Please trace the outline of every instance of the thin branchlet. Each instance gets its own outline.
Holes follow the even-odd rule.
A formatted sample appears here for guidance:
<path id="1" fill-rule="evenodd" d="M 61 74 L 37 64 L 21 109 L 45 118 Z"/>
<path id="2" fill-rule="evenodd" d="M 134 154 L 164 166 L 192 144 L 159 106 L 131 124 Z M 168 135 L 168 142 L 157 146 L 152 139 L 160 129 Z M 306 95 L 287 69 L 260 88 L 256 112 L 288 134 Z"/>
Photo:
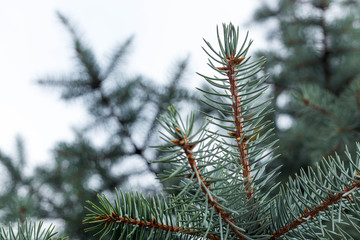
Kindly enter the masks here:
<path id="1" fill-rule="evenodd" d="M 236 66 L 240 64 L 245 58 L 243 57 L 235 58 L 235 54 L 231 54 L 231 57 L 227 56 L 227 61 L 228 63 L 226 67 L 220 67 L 217 69 L 223 70 L 227 70 L 227 75 L 230 86 L 230 94 L 231 92 L 230 98 L 233 99 L 232 104 L 234 123 L 236 131 L 229 133 L 229 134 L 234 137 L 237 143 L 237 146 L 240 156 L 239 155 L 240 162 L 243 167 L 243 178 L 247 179 L 244 184 L 246 188 L 247 194 L 247 198 L 251 199 L 253 195 L 253 190 L 251 186 L 251 172 L 249 162 L 247 146 L 247 140 L 244 135 L 244 125 L 243 120 L 244 118 L 242 112 L 241 102 L 241 98 L 238 93 L 238 88 L 236 79 L 235 75 L 236 71 Z"/>
<path id="2" fill-rule="evenodd" d="M 323 108 L 322 108 L 319 106 L 309 101 L 309 99 L 305 99 L 307 98 L 303 99 L 303 103 L 307 106 L 308 106 L 321 113 L 322 114 L 334 119 L 338 119 L 338 117 L 334 114 Z"/>
<path id="3" fill-rule="evenodd" d="M 356 188 L 360 188 L 360 182 L 353 182 L 351 185 L 343 189 L 342 188 L 342 193 L 334 194 L 330 196 L 324 201 L 320 203 L 320 204 L 309 210 L 305 209 L 305 213 L 294 220 L 290 223 L 283 226 L 283 227 L 279 228 L 279 230 L 273 233 L 271 238 L 270 239 L 270 240 L 274 240 L 297 228 L 301 225 L 316 218 L 316 216 L 325 211 L 331 206 L 338 203 L 341 199 L 348 199 L 349 201 L 353 201 L 349 193 L 351 191 Z M 355 179 L 360 180 L 359 176 Z"/>
<path id="4" fill-rule="evenodd" d="M 129 225 L 136 226 L 142 228 L 157 229 L 165 231 L 168 231 L 176 233 L 180 232 L 187 235 L 198 236 L 200 235 L 198 233 L 199 231 L 195 229 L 189 229 L 171 225 L 163 224 L 157 221 L 155 217 L 154 216 L 152 221 L 150 221 L 140 220 L 132 218 L 125 218 L 118 215 L 114 212 L 112 212 L 111 215 L 107 214 L 100 216 L 95 217 L 96 220 L 104 220 L 105 226 L 106 227 L 107 227 L 112 223 L 118 223 L 116 224 L 124 223 Z M 206 237 L 207 238 L 211 240 L 220 240 L 220 238 L 212 234 L 207 234 Z"/>
<path id="5" fill-rule="evenodd" d="M 229 225 L 229 229 L 241 240 L 247 239 L 243 237 L 244 232 L 238 230 L 235 223 L 230 214 L 226 213 L 218 204 L 217 199 L 212 195 L 210 196 L 211 191 L 209 183 L 205 180 L 198 166 L 194 156 L 191 152 L 195 146 L 195 145 L 190 144 L 189 140 L 186 133 L 185 133 L 183 138 L 176 139 L 171 141 L 171 142 L 180 146 L 185 154 L 188 160 L 189 165 L 191 170 L 199 176 L 198 178 L 193 178 L 198 180 L 201 189 L 203 193 L 207 198 L 208 203 L 213 207 L 216 213 L 220 214 L 223 221 Z M 175 130 L 180 133 L 181 130 L 177 127 L 175 127 Z"/>

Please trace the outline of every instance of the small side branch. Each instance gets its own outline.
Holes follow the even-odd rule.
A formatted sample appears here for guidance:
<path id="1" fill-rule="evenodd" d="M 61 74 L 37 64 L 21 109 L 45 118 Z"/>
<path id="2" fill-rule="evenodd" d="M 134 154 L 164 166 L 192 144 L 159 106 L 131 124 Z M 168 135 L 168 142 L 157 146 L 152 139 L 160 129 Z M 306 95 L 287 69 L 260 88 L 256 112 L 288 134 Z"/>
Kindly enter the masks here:
<path id="1" fill-rule="evenodd" d="M 248 156 L 247 145 L 247 140 L 244 135 L 244 130 L 243 117 L 241 105 L 241 98 L 238 94 L 237 90 L 238 88 L 236 80 L 234 76 L 236 71 L 235 66 L 239 65 L 245 58 L 243 57 L 239 58 L 235 58 L 233 53 L 231 56 L 227 58 L 228 65 L 225 67 L 221 67 L 217 69 L 222 70 L 227 70 L 227 75 L 229 82 L 231 95 L 232 103 L 235 131 L 229 134 L 235 138 L 237 143 L 237 147 L 240 155 L 240 162 L 243 168 L 243 178 L 247 179 L 244 184 L 247 192 L 247 199 L 251 199 L 253 195 L 253 189 L 251 186 L 251 173 Z"/>
<path id="2" fill-rule="evenodd" d="M 228 224 L 229 228 L 238 238 L 238 239 L 245 240 L 247 239 L 242 236 L 246 233 L 241 231 L 235 227 L 236 225 L 230 214 L 228 214 L 218 205 L 217 200 L 214 196 L 209 195 L 210 190 L 210 186 L 205 180 L 195 160 L 194 156 L 191 152 L 195 145 L 190 144 L 186 134 L 184 134 L 185 138 L 180 139 L 170 141 L 178 145 L 182 148 L 184 152 L 187 157 L 191 170 L 197 174 L 200 178 L 196 178 L 200 186 L 202 191 L 207 198 L 208 202 L 214 209 L 216 213 L 220 214 L 221 217 L 224 223 Z M 176 131 L 180 132 L 180 129 L 176 127 Z"/>
<path id="3" fill-rule="evenodd" d="M 152 221 L 139 220 L 131 218 L 125 218 L 117 215 L 116 213 L 112 212 L 111 215 L 106 214 L 102 216 L 99 216 L 94 219 L 99 220 L 104 220 L 105 224 L 105 227 L 107 227 L 112 223 L 118 223 L 116 224 L 122 223 L 126 224 L 150 229 L 152 228 L 175 233 L 180 232 L 184 234 L 195 236 L 199 236 L 198 231 L 194 229 L 188 229 L 170 225 L 163 224 L 158 222 L 155 217 L 154 217 Z M 207 234 L 206 237 L 207 238 L 211 240 L 220 240 L 220 238 L 212 234 Z"/>
<path id="4" fill-rule="evenodd" d="M 328 197 L 327 200 L 322 202 L 317 206 L 310 210 L 305 209 L 305 213 L 280 229 L 272 234 L 271 240 L 274 240 L 295 229 L 304 223 L 309 221 L 315 219 L 318 214 L 325 211 L 327 208 L 337 203 L 342 199 L 349 199 L 351 202 L 352 200 L 349 194 L 346 194 L 350 191 L 356 188 L 360 188 L 360 182 L 354 182 L 350 186 L 343 189 L 342 188 L 343 193 L 339 193 Z"/>
<path id="5" fill-rule="evenodd" d="M 302 100 L 305 105 L 310 107 L 317 111 L 318 111 L 322 114 L 334 119 L 337 119 L 338 117 L 332 113 L 323 108 L 322 108 L 319 106 L 312 103 L 307 99 L 304 99 Z"/>
<path id="6" fill-rule="evenodd" d="M 134 154 L 138 155 L 143 158 L 147 166 L 148 170 L 156 175 L 157 173 L 156 169 L 154 169 L 149 159 L 148 160 L 144 154 L 144 150 L 146 149 L 138 147 L 133 140 L 130 132 L 126 125 L 122 121 L 120 116 L 116 113 L 115 106 L 112 102 L 111 100 L 106 94 L 103 88 L 100 87 L 99 90 L 101 97 L 102 102 L 105 106 L 109 108 L 110 114 L 111 117 L 115 118 L 115 119 L 119 126 L 123 135 L 127 137 L 130 143 L 134 149 Z"/>

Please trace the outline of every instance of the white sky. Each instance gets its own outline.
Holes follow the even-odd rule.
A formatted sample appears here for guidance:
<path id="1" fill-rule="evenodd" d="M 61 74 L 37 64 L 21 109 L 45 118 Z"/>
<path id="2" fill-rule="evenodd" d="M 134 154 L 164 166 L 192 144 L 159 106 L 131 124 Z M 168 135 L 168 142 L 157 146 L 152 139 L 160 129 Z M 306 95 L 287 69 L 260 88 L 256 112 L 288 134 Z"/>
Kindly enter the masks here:
<path id="1" fill-rule="evenodd" d="M 50 151 L 56 142 L 73 138 L 72 127 L 83 126 L 87 122 L 85 112 L 81 103 L 66 103 L 59 99 L 59 92 L 48 88 L 41 87 L 34 82 L 39 78 L 64 73 L 70 73 L 74 69 L 73 60 L 72 43 L 68 33 L 56 17 L 55 11 L 58 10 L 68 17 L 82 33 L 84 40 L 92 46 L 100 60 L 104 60 L 114 47 L 131 35 L 136 34 L 131 53 L 127 60 L 128 73 L 141 74 L 153 80 L 164 81 L 171 76 L 170 71 L 176 62 L 190 54 L 191 58 L 191 67 L 188 76 L 190 85 L 202 81 L 194 72 L 206 72 L 207 57 L 202 51 L 203 37 L 211 42 L 216 41 L 215 25 L 230 22 L 240 26 L 244 34 L 250 29 L 250 37 L 255 40 L 251 52 L 265 45 L 265 37 L 258 28 L 249 24 L 254 8 L 255 10 L 262 1 L 228 0 L 221 1 L 203 0 L 161 1 L 157 0 L 116 0 L 0 0 L 0 67 L 1 71 L 0 104 L 0 150 L 12 156 L 15 152 L 15 137 L 18 133 L 24 138 L 28 160 L 37 164 L 44 163 L 51 158 Z"/>

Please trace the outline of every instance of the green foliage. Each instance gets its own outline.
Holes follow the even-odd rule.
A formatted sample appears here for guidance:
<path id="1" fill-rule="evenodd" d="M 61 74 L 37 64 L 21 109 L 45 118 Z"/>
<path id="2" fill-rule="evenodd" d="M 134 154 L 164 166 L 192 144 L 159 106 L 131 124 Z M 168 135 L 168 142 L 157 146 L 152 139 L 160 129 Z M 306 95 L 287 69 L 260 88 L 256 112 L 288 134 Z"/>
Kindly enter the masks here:
<path id="1" fill-rule="evenodd" d="M 62 201 L 51 201 L 51 205 L 56 209 L 55 215 L 65 220 L 66 225 L 65 230 L 70 237 L 76 237 L 87 240 L 90 236 L 85 234 L 80 223 L 84 216 L 83 204 L 88 200 L 94 201 L 98 192 L 103 191 L 111 191 L 116 187 L 127 187 L 131 179 L 143 175 L 154 175 L 167 166 L 151 163 L 150 159 L 159 158 L 159 153 L 148 147 L 150 142 L 156 143 L 158 126 L 156 118 L 166 111 L 168 105 L 175 101 L 191 103 L 196 109 L 196 98 L 183 86 L 184 74 L 187 68 L 187 59 L 182 60 L 174 70 L 170 80 L 163 86 L 150 81 L 141 76 L 134 76 L 124 77 L 123 61 L 129 50 L 133 37 L 131 37 L 116 49 L 105 66 L 101 65 L 93 52 L 78 35 L 76 30 L 65 17 L 59 14 L 60 19 L 71 34 L 75 51 L 78 68 L 73 74 L 62 77 L 52 77 L 40 80 L 43 85 L 61 88 L 63 99 L 69 101 L 79 98 L 85 102 L 93 122 L 83 129 L 78 131 L 76 140 L 72 143 L 59 143 L 54 150 L 55 165 L 51 167 L 41 167 L 37 169 L 37 173 L 50 193 L 61 192 Z M 99 128 L 105 129 L 106 133 L 102 144 L 95 144 L 90 140 L 92 132 L 98 133 Z M 136 161 L 139 167 L 125 171 L 123 166 L 129 160 Z M 158 192 L 162 187 L 149 185 L 144 187 L 144 191 L 153 192 Z"/>
<path id="2" fill-rule="evenodd" d="M 162 87 L 152 84 L 138 76 L 128 79 L 118 79 L 116 73 L 131 42 L 131 38 L 118 48 L 105 67 L 100 64 L 90 48 L 85 45 L 67 19 L 63 15 L 58 16 L 72 35 L 79 69 L 67 77 L 43 79 L 40 83 L 62 88 L 62 98 L 66 100 L 84 99 L 94 122 L 78 132 L 74 143 L 61 143 L 54 149 L 55 165 L 36 168 L 37 179 L 20 174 L 25 161 L 22 142 L 18 141 L 18 163 L 1 153 L 0 160 L 8 171 L 11 179 L 10 190 L 2 190 L 1 200 L 7 201 L 11 190 L 17 191 L 11 206 L 15 214 L 1 210 L 1 214 L 12 221 L 17 215 L 21 220 L 33 210 L 35 217 L 65 219 L 65 229 L 71 238 L 119 239 L 209 239 L 213 240 L 240 239 L 357 239 L 360 234 L 360 144 L 354 143 L 359 139 L 360 89 L 357 61 L 358 42 L 357 12 L 353 1 L 282 1 L 276 10 L 266 6 L 255 15 L 262 21 L 275 16 L 280 19 L 279 37 L 290 52 L 272 51 L 267 53 L 271 61 L 266 69 L 274 74 L 270 81 L 263 73 L 265 59 L 252 60 L 248 53 L 252 41 L 240 41 L 239 30 L 231 24 L 223 26 L 223 32 L 217 31 L 218 48 L 205 40 L 205 52 L 209 58 L 208 66 L 216 72 L 214 76 L 201 75 L 210 86 L 198 89 L 205 95 L 202 102 L 206 107 L 202 112 L 205 118 L 202 124 L 197 123 L 197 114 L 192 112 L 186 119 L 173 104 L 184 98 L 190 103 L 196 99 L 179 85 L 187 61 L 182 62 L 169 85 Z M 145 169 L 138 173 L 147 181 L 146 173 L 156 174 L 167 192 L 160 195 L 155 191 L 144 191 L 147 197 L 137 192 L 126 193 L 122 190 L 109 193 L 116 187 L 125 188 L 133 173 L 114 171 L 124 159 L 141 160 Z M 23 238 L 22 233 L 30 234 L 25 239 L 32 239 L 30 231 L 53 237 L 53 228 L 45 229 L 25 222 L 17 231 L 1 229 L 3 239 Z M 316 165 L 302 170 L 284 184 L 276 183 L 279 167 L 275 160 L 283 152 L 280 162 L 291 163 L 284 168 L 291 171 L 312 161 L 326 157 Z M 92 128 L 105 126 L 111 133 L 101 146 L 95 146 L 86 135 Z M 291 129 L 285 130 L 275 126 L 275 132 L 271 123 L 284 113 L 292 117 L 294 123 Z M 273 103 L 275 114 L 271 109 L 268 88 L 276 97 L 293 95 L 293 100 L 281 107 Z M 345 6 L 348 12 L 329 20 L 327 15 L 333 6 Z M 157 145 L 157 118 L 162 127 L 161 138 L 165 142 L 154 151 L 148 148 L 149 143 Z M 283 147 L 277 150 L 273 132 L 284 138 L 281 143 Z M 84 218 L 87 229 L 85 235 L 79 223 L 79 216 Z M 87 213 L 84 217 L 83 199 L 88 199 Z M 346 150 L 330 157 L 333 152 L 342 148 Z M 101 180 L 91 185 L 94 176 Z M 106 194 L 96 196 L 96 192 L 103 190 Z"/>
<path id="3" fill-rule="evenodd" d="M 43 165 L 39 166 L 32 172 L 26 171 L 27 164 L 23 152 L 23 144 L 18 140 L 18 159 L 0 153 L 1 169 L 4 173 L 4 183 L 0 190 L 0 213 L 1 223 L 5 224 L 27 218 L 38 219 L 59 220 L 64 222 L 63 233 L 73 239 L 91 239 L 91 234 L 84 233 L 84 226 L 80 223 L 85 216 L 84 207 L 86 200 L 96 201 L 99 191 L 112 191 L 116 187 L 136 188 L 151 193 L 159 192 L 163 189 L 161 184 L 148 184 L 144 186 L 132 181 L 140 176 L 147 176 L 152 178 L 163 169 L 168 167 L 164 164 L 151 163 L 150 159 L 159 159 L 160 153 L 149 147 L 150 143 L 156 145 L 159 141 L 158 133 L 159 125 L 156 120 L 161 114 L 165 113 L 169 105 L 176 102 L 197 108 L 197 97 L 185 87 L 185 74 L 188 67 L 188 58 L 175 63 L 165 84 L 159 84 L 135 73 L 129 73 L 126 68 L 125 60 L 130 51 L 133 37 L 129 37 L 123 43 L 116 47 L 108 59 L 100 60 L 88 44 L 79 36 L 78 31 L 66 17 L 59 13 L 58 18 L 70 34 L 73 45 L 74 55 L 74 68 L 71 73 L 60 75 L 50 75 L 39 80 L 42 86 L 54 88 L 60 91 L 62 100 L 72 103 L 83 103 L 89 116 L 84 123 L 75 130 L 75 138 L 71 141 L 63 141 L 56 144 L 52 151 L 52 160 Z M 134 163 L 130 168 L 124 166 Z"/>
<path id="4" fill-rule="evenodd" d="M 4 223 L 20 221 L 24 222 L 27 216 L 30 215 L 36 217 L 42 213 L 36 210 L 36 206 L 31 204 L 33 195 L 36 190 L 35 186 L 29 186 L 33 180 L 32 177 L 24 174 L 26 170 L 26 163 L 27 161 L 24 155 L 24 144 L 21 137 L 17 137 L 16 141 L 17 153 L 18 153 L 16 158 L 12 158 L 4 153 L 0 152 L 0 162 L 2 169 L 2 185 L 0 188 L 0 209 L 1 217 Z"/>
<path id="5" fill-rule="evenodd" d="M 263 59 L 252 61 L 247 55 L 251 42 L 247 43 L 247 35 L 242 45 L 238 45 L 240 32 L 231 24 L 223 26 L 223 37 L 218 33 L 218 50 L 205 40 L 208 49 L 204 49 L 209 56 L 209 67 L 216 71 L 217 75 L 212 77 L 202 75 L 211 86 L 209 90 L 200 89 L 204 94 L 204 103 L 218 111 L 218 116 L 208 114 L 204 124 L 197 129 L 194 125 L 195 114 L 191 114 L 184 120 L 174 106 L 169 107 L 167 115 L 160 117 L 159 121 L 163 127 L 162 136 L 165 144 L 158 147 L 160 151 L 166 152 L 167 156 L 155 161 L 170 164 L 171 168 L 158 175 L 161 182 L 176 178 L 180 180 L 179 184 L 170 187 L 178 193 L 165 197 L 145 197 L 140 194 L 117 192 L 113 200 L 104 195 L 99 196 L 99 203 L 90 202 L 89 213 L 85 219 L 85 223 L 90 224 L 89 231 L 94 231 L 99 238 L 122 239 L 129 236 L 138 239 L 311 239 L 349 239 L 360 234 L 360 230 L 357 226 L 360 219 L 360 196 L 358 192 L 360 185 L 360 145 L 357 146 L 357 152 L 355 158 L 347 152 L 346 164 L 338 155 L 323 161 L 318 165 L 300 173 L 279 189 L 277 184 L 273 184 L 277 169 L 266 172 L 266 166 L 274 160 L 275 156 L 272 152 L 276 142 L 272 138 L 270 122 L 265 119 L 270 112 L 268 108 L 269 101 L 265 98 L 267 86 L 265 83 L 267 76 L 261 74 Z"/>
<path id="6" fill-rule="evenodd" d="M 40 222 L 37 224 L 26 220 L 22 223 L 18 222 L 16 230 L 10 225 L 6 228 L 4 227 L 0 227 L 0 239 L 3 240 L 58 240 L 64 240 L 67 238 L 61 237 L 54 236 L 58 233 L 54 232 L 54 226 L 50 225 L 47 229 L 43 227 L 43 222 Z"/>
<path id="7" fill-rule="evenodd" d="M 287 179 L 288 175 L 298 172 L 300 168 L 305 168 L 323 157 L 331 156 L 336 151 L 344 158 L 345 146 L 353 153 L 356 149 L 354 142 L 360 140 L 360 72 L 359 68 L 360 36 L 359 20 L 360 6 L 358 1 L 329 0 L 295 1 L 280 0 L 271 2 L 271 6 L 265 4 L 255 13 L 254 20 L 263 23 L 274 23 L 268 32 L 269 36 L 267 49 L 257 54 L 267 56 L 268 62 L 266 69 L 271 75 L 269 82 L 272 86 L 275 99 L 273 107 L 276 111 L 272 117 L 277 123 L 276 133 L 280 140 L 277 152 L 281 154 L 278 161 L 272 163 L 271 167 L 282 165 L 283 181 Z M 284 117 L 291 120 L 290 128 L 286 129 L 281 127 L 281 122 Z"/>

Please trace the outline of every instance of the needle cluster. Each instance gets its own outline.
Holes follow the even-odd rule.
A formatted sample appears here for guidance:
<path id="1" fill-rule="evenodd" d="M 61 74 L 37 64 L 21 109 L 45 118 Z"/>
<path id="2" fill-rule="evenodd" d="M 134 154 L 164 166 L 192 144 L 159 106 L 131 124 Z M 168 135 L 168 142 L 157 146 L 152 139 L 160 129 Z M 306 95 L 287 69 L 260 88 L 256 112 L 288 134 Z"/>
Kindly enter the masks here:
<path id="1" fill-rule="evenodd" d="M 215 71 L 214 77 L 200 74 L 211 86 L 207 89 L 198 89 L 204 94 L 203 103 L 216 110 L 219 114 L 213 115 L 207 114 L 202 126 L 197 128 L 194 123 L 195 114 L 191 113 L 185 120 L 181 117 L 175 106 L 170 106 L 166 115 L 160 117 L 159 122 L 163 126 L 162 137 L 165 143 L 158 147 L 160 151 L 167 152 L 167 156 L 154 162 L 170 163 L 172 169 L 157 175 L 161 181 L 177 178 L 181 180 L 179 184 L 170 188 L 175 195 L 146 197 L 138 193 L 125 193 L 116 190 L 115 202 L 110 202 L 106 196 L 99 196 L 99 204 L 90 202 L 89 213 L 84 222 L 91 225 L 88 231 L 93 231 L 101 238 L 109 236 L 113 239 L 122 239 L 126 237 L 136 239 L 214 239 L 218 240 L 237 239 L 349 239 L 350 235 L 342 228 L 352 226 L 359 235 L 360 206 L 358 190 L 360 186 L 359 144 L 356 158 L 347 153 L 347 169 L 344 163 L 338 156 L 324 160 L 317 166 L 290 179 L 288 183 L 280 187 L 273 183 L 279 169 L 266 172 L 266 165 L 275 160 L 273 152 L 277 140 L 272 140 L 272 122 L 266 121 L 266 117 L 271 111 L 266 91 L 269 86 L 265 82 L 267 75 L 262 74 L 263 59 L 252 60 L 248 53 L 252 41 L 248 41 L 248 34 L 240 45 L 239 29 L 230 24 L 224 24 L 222 34 L 217 30 L 218 49 L 205 40 L 206 47 L 204 51 L 209 57 L 208 66 Z"/>

